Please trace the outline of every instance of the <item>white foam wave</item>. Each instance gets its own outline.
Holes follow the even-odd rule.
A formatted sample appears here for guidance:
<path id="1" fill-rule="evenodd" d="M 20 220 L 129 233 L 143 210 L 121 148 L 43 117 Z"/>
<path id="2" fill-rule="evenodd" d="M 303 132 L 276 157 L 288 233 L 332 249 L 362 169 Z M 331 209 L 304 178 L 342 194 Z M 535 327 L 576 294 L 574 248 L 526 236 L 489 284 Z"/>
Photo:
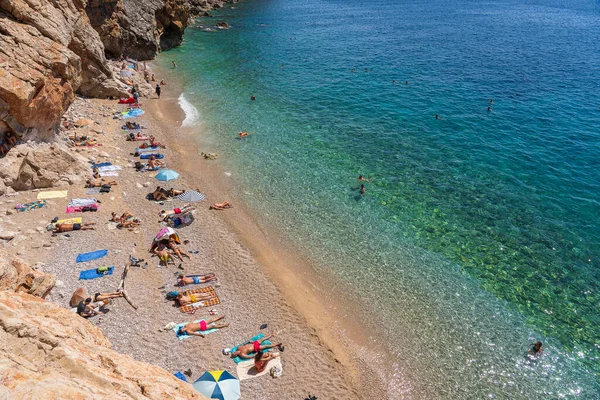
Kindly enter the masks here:
<path id="1" fill-rule="evenodd" d="M 185 97 L 183 92 L 179 97 L 178 100 L 179 105 L 185 114 L 185 118 L 182 123 L 182 126 L 193 126 L 198 122 L 200 117 L 199 112 Z"/>

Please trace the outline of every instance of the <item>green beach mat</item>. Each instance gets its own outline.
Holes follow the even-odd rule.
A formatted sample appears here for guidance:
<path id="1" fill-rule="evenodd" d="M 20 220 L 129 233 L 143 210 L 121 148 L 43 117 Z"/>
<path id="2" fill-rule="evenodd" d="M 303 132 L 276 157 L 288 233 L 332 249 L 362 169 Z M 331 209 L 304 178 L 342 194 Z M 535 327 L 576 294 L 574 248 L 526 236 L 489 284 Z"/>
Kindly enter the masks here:
<path id="1" fill-rule="evenodd" d="M 251 343 L 258 340 L 263 338 L 264 334 L 263 333 L 259 333 L 259 334 L 244 342 L 234 347 L 231 351 L 231 353 L 234 353 L 241 346 L 248 343 Z M 243 359 L 238 356 L 239 357 L 234 357 L 233 359 L 236 364 L 240 363 L 241 361 L 245 361 L 245 359 Z M 265 340 L 262 344 L 269 345 L 273 344 L 269 341 L 269 340 Z M 264 352 L 268 352 L 272 350 L 270 349 L 266 350 Z M 252 354 L 254 353 L 250 353 L 248 354 Z"/>

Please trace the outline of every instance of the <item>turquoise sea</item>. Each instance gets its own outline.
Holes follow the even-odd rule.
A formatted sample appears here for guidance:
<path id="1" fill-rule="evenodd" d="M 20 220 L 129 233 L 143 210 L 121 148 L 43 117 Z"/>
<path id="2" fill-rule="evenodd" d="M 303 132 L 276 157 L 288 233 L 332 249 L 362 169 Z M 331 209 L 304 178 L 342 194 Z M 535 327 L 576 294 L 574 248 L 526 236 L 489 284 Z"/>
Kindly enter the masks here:
<path id="1" fill-rule="evenodd" d="M 366 324 L 393 363 L 384 375 L 390 398 L 470 399 L 600 399 L 600 25 L 600 2 L 589 0 L 429 0 L 248 0 L 199 20 L 187 30 L 184 45 L 159 57 L 165 67 L 175 60 L 186 87 L 181 102 L 187 113 L 185 125 L 198 128 L 200 149 L 220 153 L 244 199 L 266 222 L 275 226 L 322 271 L 331 272 L 341 284 L 354 288 L 348 295 L 366 305 Z M 529 343 L 542 339 L 545 353 L 535 361 L 525 357 Z M 368 177 L 365 196 L 359 195 L 357 175 Z M 220 19 L 233 26 L 227 30 L 208 30 Z M 235 134 L 245 130 L 251 134 L 241 141 Z"/>

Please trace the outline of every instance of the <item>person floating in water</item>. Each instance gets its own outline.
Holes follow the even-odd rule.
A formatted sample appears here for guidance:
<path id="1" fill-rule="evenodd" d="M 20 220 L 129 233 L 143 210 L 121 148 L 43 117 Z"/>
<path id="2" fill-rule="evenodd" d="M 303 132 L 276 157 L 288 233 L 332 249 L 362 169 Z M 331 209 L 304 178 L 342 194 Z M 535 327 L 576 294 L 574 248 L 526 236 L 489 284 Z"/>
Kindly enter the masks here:
<path id="1" fill-rule="evenodd" d="M 531 346 L 533 346 L 528 350 L 528 354 L 535 357 L 541 356 L 543 352 L 542 343 L 543 342 L 539 341 L 535 343 L 530 345 Z"/>
<path id="2" fill-rule="evenodd" d="M 394 80 L 392 80 L 392 84 L 396 84 L 396 81 Z"/>
<path id="3" fill-rule="evenodd" d="M 491 104 L 493 104 L 493 99 L 490 99 L 489 102 Z"/>
<path id="4" fill-rule="evenodd" d="M 491 112 L 492 111 L 491 106 L 488 106 L 487 109 L 488 112 Z"/>
<path id="5" fill-rule="evenodd" d="M 436 117 L 434 118 L 439 120 L 440 118 L 438 114 L 437 114 L 434 116 Z"/>
<path id="6" fill-rule="evenodd" d="M 365 178 L 361 175 L 358 176 L 358 181 L 360 182 L 364 181 L 365 182 L 369 182 L 372 180 L 370 179 Z"/>
<path id="7" fill-rule="evenodd" d="M 256 99 L 254 95 L 251 95 L 250 98 L 251 101 L 255 101 Z"/>
<path id="8" fill-rule="evenodd" d="M 361 196 L 365 194 L 366 192 L 366 190 L 363 183 L 362 185 L 361 183 L 360 188 L 360 192 Z"/>
<path id="9" fill-rule="evenodd" d="M 248 136 L 249 133 L 245 131 L 244 132 L 240 132 L 238 133 L 239 137 L 243 137 L 241 138 Z"/>
<path id="10" fill-rule="evenodd" d="M 173 68 L 177 68 L 177 65 L 174 60 L 173 62 L 172 60 Z"/>

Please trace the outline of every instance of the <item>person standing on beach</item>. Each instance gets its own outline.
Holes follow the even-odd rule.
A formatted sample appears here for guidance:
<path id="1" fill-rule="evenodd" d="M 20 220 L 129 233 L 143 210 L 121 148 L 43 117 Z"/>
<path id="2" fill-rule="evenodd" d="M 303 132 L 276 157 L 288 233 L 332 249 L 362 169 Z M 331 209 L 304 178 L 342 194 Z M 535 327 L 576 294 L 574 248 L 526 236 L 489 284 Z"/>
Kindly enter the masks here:
<path id="1" fill-rule="evenodd" d="M 157 84 L 155 90 L 156 93 L 157 95 L 159 99 L 161 94 L 161 89 L 160 85 Z"/>

